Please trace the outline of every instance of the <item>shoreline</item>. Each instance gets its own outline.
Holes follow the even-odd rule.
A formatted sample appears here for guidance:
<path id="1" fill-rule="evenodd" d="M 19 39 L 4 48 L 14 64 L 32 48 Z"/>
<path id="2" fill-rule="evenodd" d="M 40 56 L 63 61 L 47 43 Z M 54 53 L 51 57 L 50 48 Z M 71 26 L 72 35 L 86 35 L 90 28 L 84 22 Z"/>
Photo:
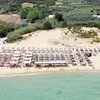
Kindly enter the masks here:
<path id="1" fill-rule="evenodd" d="M 54 73 L 67 72 L 65 73 L 69 72 L 67 73 L 71 72 L 69 73 L 78 72 L 100 72 L 100 68 L 96 69 L 94 69 L 90 67 L 73 67 L 75 68 L 71 67 L 67 68 L 69 67 L 58 67 L 56 68 L 40 68 L 42 69 L 36 68 L 12 68 L 14 69 L 8 68 L 0 68 L 1 72 L 0 73 L 0 77 L 9 77 L 24 76 L 39 75 L 47 74 Z"/>

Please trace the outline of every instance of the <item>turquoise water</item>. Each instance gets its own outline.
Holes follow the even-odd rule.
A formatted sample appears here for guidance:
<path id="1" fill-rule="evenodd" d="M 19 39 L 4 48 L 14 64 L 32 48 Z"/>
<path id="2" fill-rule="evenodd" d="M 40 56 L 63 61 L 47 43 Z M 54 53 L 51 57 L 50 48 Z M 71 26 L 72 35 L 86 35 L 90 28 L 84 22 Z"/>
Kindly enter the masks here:
<path id="1" fill-rule="evenodd" d="M 0 100 L 100 100 L 100 73 L 92 72 L 94 73 L 54 73 L 41 75 L 27 76 L 20 77 L 16 77 L 0 78 Z"/>

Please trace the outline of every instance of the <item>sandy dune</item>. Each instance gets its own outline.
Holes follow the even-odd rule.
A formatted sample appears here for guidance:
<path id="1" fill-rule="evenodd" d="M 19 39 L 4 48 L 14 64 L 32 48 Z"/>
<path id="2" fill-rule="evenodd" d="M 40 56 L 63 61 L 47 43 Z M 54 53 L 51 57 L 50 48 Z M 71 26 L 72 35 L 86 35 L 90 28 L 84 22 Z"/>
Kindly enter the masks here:
<path id="1" fill-rule="evenodd" d="M 33 35 L 31 37 L 30 38 L 27 33 L 27 35 L 24 35 L 24 37 L 28 37 L 28 38 L 25 39 L 15 43 L 7 44 L 2 44 L 0 41 L 0 45 L 1 47 L 4 46 L 11 46 L 9 47 L 13 46 L 16 47 L 14 46 L 25 47 L 46 47 L 44 48 L 49 47 L 61 47 L 76 46 L 100 46 L 100 43 L 96 44 L 98 43 L 91 44 L 92 39 L 84 39 L 77 37 L 77 36 L 76 34 L 72 34 L 67 28 L 63 29 L 58 28 L 56 29 L 50 30 L 48 31 L 44 30 L 33 32 L 35 33 L 29 33 Z M 92 28 L 97 31 L 98 31 L 98 35 L 100 35 L 100 31 L 96 30 L 98 29 Z M 85 28 L 85 30 L 89 30 L 89 28 Z M 67 35 L 65 34 L 66 32 L 67 34 Z"/>

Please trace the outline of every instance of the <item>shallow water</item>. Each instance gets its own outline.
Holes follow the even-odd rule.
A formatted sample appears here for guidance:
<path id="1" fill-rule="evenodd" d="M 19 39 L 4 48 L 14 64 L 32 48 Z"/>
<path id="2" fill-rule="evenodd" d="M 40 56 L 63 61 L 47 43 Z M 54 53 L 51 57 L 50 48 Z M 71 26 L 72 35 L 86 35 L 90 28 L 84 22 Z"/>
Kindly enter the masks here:
<path id="1" fill-rule="evenodd" d="M 12 77 L 0 78 L 0 100 L 100 100 L 100 73 L 95 72 L 81 73 L 67 73 L 63 72 L 65 73 L 53 73 L 41 75 L 26 76 L 20 77 Z"/>

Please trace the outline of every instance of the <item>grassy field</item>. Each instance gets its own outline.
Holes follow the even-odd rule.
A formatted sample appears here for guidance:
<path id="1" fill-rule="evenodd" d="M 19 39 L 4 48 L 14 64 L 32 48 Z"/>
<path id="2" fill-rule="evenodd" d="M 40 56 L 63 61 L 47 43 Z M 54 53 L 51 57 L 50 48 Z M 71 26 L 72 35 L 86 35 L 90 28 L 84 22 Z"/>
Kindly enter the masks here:
<path id="1" fill-rule="evenodd" d="M 60 0 L 60 2 L 62 2 L 64 4 L 57 7 L 58 9 L 61 9 L 61 11 L 63 11 L 63 9 L 71 9 L 71 10 L 68 11 L 68 12 L 64 12 L 65 14 L 70 15 L 70 14 L 78 14 L 79 12 L 80 14 L 91 14 L 91 11 L 92 9 L 97 9 L 100 8 L 100 6 L 93 5 L 94 4 L 91 5 L 87 3 L 81 2 L 85 0 Z M 58 0 L 59 1 L 59 0 Z M 72 8 L 72 9 L 71 9 Z"/>
<path id="2" fill-rule="evenodd" d="M 77 5 L 79 6 L 76 6 L 76 8 L 68 13 L 71 14 L 78 14 L 76 13 L 85 14 L 91 14 L 91 10 L 94 9 L 99 8 L 97 6 L 91 5 Z"/>

